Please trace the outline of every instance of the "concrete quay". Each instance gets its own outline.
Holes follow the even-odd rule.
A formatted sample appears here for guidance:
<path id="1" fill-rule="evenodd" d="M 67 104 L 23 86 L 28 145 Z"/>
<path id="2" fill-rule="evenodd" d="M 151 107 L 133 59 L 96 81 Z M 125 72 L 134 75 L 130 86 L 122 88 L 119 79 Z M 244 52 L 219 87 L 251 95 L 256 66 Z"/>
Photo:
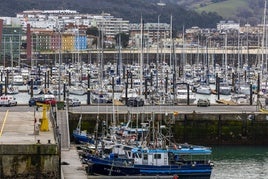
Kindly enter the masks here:
<path id="1" fill-rule="evenodd" d="M 0 124 L 1 128 L 0 137 L 0 144 L 3 145 L 10 144 L 14 144 L 18 145 L 22 144 L 26 145 L 27 144 L 37 144 L 38 142 L 41 144 L 46 144 L 48 143 L 55 144 L 55 140 L 52 128 L 51 123 L 49 123 L 49 131 L 38 131 L 34 132 L 35 126 L 34 127 L 35 121 L 35 117 L 37 123 L 41 123 L 38 120 L 42 118 L 42 112 L 36 112 L 34 116 L 34 112 L 9 112 L 9 110 L 5 111 L 7 112 L 0 112 Z"/>
<path id="2" fill-rule="evenodd" d="M 42 110 L 37 111 L 17 112 L 11 111 L 7 108 L 6 112 L 0 112 L 0 178 L 16 178 L 20 179 L 31 178 L 40 178 L 71 179 L 75 178 L 80 179 L 86 179 L 87 175 L 78 156 L 78 152 L 74 146 L 70 146 L 69 148 L 63 148 L 58 145 L 57 135 L 57 131 L 54 126 L 52 117 L 47 113 L 48 121 L 48 130 L 46 131 L 37 130 L 36 125 L 40 127 L 40 122 L 44 115 Z M 62 117 L 58 120 L 67 120 Z M 56 112 L 60 114 L 60 111 Z M 65 125 L 65 122 L 61 123 Z M 64 141 L 60 142 L 64 144 Z"/>
<path id="3" fill-rule="evenodd" d="M 59 149 L 54 133 L 55 131 L 52 127 L 52 123 L 48 121 L 48 130 L 44 131 L 38 131 L 39 122 L 42 117 L 43 113 L 41 112 L 9 112 L 9 108 L 7 108 L 6 112 L 0 112 L 0 178 L 14 178 L 18 179 L 33 178 L 60 178 L 60 155 Z"/>

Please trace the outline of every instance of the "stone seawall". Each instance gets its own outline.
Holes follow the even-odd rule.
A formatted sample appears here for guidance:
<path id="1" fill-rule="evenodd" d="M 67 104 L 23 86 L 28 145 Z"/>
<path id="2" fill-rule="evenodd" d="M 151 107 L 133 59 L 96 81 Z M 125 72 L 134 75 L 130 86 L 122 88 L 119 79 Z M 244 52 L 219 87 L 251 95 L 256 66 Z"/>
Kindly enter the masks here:
<path id="1" fill-rule="evenodd" d="M 31 179 L 37 178 L 39 179 L 56 178 L 54 179 L 60 178 L 60 152 L 57 145 L 53 144 L 37 144 L 27 145 L 4 144 L 0 146 L 0 178 L 11 179 L 26 179 L 24 178 Z"/>
<path id="2" fill-rule="evenodd" d="M 126 123 L 129 117 L 132 119 L 131 127 L 134 127 L 142 122 L 147 122 L 151 119 L 155 119 L 155 125 L 158 120 L 160 124 L 172 130 L 173 134 L 173 140 L 177 141 L 175 142 L 186 143 L 184 142 L 202 145 L 268 145 L 268 121 L 265 114 L 257 112 L 255 113 L 207 113 L 209 114 L 201 113 L 175 114 L 171 113 L 156 113 L 152 114 L 146 113 L 132 113 L 134 114 L 125 113 L 115 114 L 104 114 L 106 113 L 98 114 L 82 114 L 82 129 L 86 130 L 90 133 L 93 133 L 95 129 L 97 118 L 99 119 L 99 126 L 105 125 L 99 129 L 101 133 L 106 126 L 109 125 L 115 120 L 117 124 Z M 76 113 L 69 113 L 70 125 L 70 135 L 77 125 L 80 114 Z M 163 131 L 164 135 L 165 131 Z"/>

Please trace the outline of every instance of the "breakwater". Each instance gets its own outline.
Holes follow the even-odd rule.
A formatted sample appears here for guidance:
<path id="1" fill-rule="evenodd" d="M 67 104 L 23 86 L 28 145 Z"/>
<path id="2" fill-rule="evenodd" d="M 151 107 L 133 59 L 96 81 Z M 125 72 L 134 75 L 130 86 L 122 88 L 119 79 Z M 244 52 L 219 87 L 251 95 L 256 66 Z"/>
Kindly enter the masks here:
<path id="1" fill-rule="evenodd" d="M 131 126 L 134 127 L 143 123 L 149 123 L 154 121 L 154 127 L 159 122 L 161 126 L 164 126 L 163 133 L 168 135 L 168 131 L 172 131 L 172 140 L 182 143 L 192 143 L 202 145 L 268 145 L 268 121 L 265 113 L 256 112 L 250 113 L 245 112 L 231 113 L 197 113 L 195 112 L 189 113 L 135 113 L 124 112 L 114 114 L 115 113 L 73 113 L 69 112 L 70 134 L 77 125 L 80 115 L 82 115 L 82 130 L 86 130 L 90 133 L 94 133 L 97 120 L 100 126 L 99 131 L 103 132 L 107 126 L 113 123 L 119 124 L 126 123 L 130 117 L 132 120 Z"/>

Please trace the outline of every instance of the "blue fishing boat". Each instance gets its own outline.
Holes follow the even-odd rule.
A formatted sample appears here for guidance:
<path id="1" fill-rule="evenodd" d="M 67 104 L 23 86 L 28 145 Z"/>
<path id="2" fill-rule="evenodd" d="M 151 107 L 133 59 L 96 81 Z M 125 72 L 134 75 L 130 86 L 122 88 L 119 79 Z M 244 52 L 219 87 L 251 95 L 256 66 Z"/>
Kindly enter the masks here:
<path id="1" fill-rule="evenodd" d="M 95 143 L 95 147 L 94 151 L 88 152 L 86 155 L 86 161 L 88 164 L 88 170 L 89 174 L 97 175 L 116 176 L 127 176 L 131 175 L 144 176 L 177 176 L 180 178 L 210 178 L 213 166 L 213 163 L 209 160 L 212 153 L 211 148 L 197 145 L 191 145 L 186 143 L 180 144 L 171 141 L 171 127 L 172 121 L 166 121 L 169 127 L 167 129 L 165 125 L 155 124 L 154 114 L 151 119 L 147 121 L 149 123 L 141 123 L 142 127 L 136 126 L 135 130 L 130 126 L 131 118 L 126 125 L 118 128 L 111 128 L 111 136 L 113 136 L 113 144 L 107 146 L 104 141 L 105 140 L 99 139 L 98 143 Z M 135 135 L 136 137 L 130 140 L 129 137 Z"/>
<path id="2" fill-rule="evenodd" d="M 93 138 L 88 135 L 87 131 L 83 130 L 81 130 L 81 126 L 82 114 L 79 119 L 79 121 L 77 126 L 75 130 L 74 129 L 72 135 L 73 137 L 75 142 L 78 143 L 94 143 L 94 142 Z"/>
<path id="3" fill-rule="evenodd" d="M 211 154 L 211 149 L 207 147 L 199 146 L 194 146 L 186 144 L 182 144 L 180 145 L 175 145 L 164 148 L 162 147 L 157 148 L 141 147 L 135 147 L 131 149 L 125 150 L 125 155 L 117 155 L 116 153 L 112 153 L 107 156 L 99 154 L 97 155 L 89 154 L 87 157 L 89 165 L 89 170 L 91 174 L 114 176 L 140 175 L 145 176 L 174 176 L 176 175 L 180 178 L 188 177 L 195 178 L 210 178 L 213 166 L 213 163 L 208 159 Z"/>

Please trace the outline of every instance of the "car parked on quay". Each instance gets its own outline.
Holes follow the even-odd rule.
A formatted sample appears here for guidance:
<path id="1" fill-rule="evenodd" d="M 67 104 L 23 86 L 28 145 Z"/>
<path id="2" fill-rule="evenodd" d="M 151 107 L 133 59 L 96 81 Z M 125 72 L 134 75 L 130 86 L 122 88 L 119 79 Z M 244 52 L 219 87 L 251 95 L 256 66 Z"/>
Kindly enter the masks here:
<path id="1" fill-rule="evenodd" d="M 210 100 L 208 99 L 199 99 L 197 102 L 197 106 L 200 107 L 206 107 L 210 106 Z"/>
<path id="2" fill-rule="evenodd" d="M 37 103 L 48 104 L 52 106 L 55 106 L 57 103 L 57 101 L 54 95 L 43 95 L 45 96 L 38 97 L 34 97 L 30 98 L 28 104 L 31 108 L 31 106 L 36 106 Z"/>
<path id="3" fill-rule="evenodd" d="M 66 102 L 68 102 L 68 105 L 73 107 L 78 106 L 82 105 L 81 104 L 81 101 L 79 99 L 75 98 L 67 98 Z"/>
<path id="4" fill-rule="evenodd" d="M 16 98 L 10 95 L 2 95 L 0 98 L 0 106 L 16 106 L 17 105 L 17 101 Z"/>

